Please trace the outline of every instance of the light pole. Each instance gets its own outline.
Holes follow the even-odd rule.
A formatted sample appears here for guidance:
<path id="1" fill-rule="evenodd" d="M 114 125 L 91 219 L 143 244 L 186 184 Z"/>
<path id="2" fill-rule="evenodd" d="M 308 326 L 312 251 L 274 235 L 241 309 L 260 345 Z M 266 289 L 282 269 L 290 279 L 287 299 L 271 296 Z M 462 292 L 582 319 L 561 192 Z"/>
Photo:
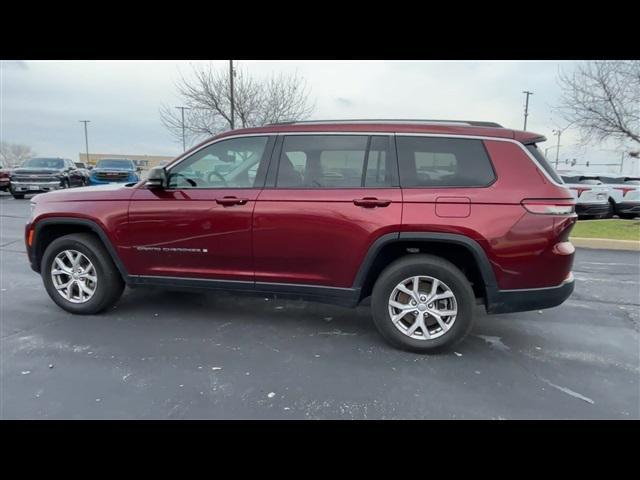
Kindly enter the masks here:
<path id="1" fill-rule="evenodd" d="M 526 96 L 525 110 L 524 113 L 524 125 L 523 130 L 525 130 L 526 132 L 527 124 L 528 110 L 529 100 L 529 96 L 534 94 L 532 93 L 534 92 L 527 91 L 523 91 L 523 92 Z"/>
<path id="2" fill-rule="evenodd" d="M 230 76 L 230 122 L 231 130 L 235 129 L 234 128 L 234 77 L 233 60 L 229 60 Z"/>
<path id="3" fill-rule="evenodd" d="M 87 123 L 90 123 L 90 120 L 81 120 L 78 122 L 84 123 L 85 138 L 86 154 L 86 159 L 87 165 L 90 165 L 89 156 L 88 140 L 88 136 Z"/>
<path id="4" fill-rule="evenodd" d="M 562 130 L 552 130 L 552 133 L 558 137 L 556 149 L 556 161 L 555 159 L 556 166 L 556 170 L 558 166 L 559 157 L 560 141 Z"/>
<path id="5" fill-rule="evenodd" d="M 184 114 L 184 110 L 190 108 L 182 106 L 177 106 L 179 107 L 174 107 L 181 110 L 181 118 L 182 118 L 181 122 L 182 130 L 182 134 L 183 152 L 186 151 L 185 136 L 185 129 Z"/>

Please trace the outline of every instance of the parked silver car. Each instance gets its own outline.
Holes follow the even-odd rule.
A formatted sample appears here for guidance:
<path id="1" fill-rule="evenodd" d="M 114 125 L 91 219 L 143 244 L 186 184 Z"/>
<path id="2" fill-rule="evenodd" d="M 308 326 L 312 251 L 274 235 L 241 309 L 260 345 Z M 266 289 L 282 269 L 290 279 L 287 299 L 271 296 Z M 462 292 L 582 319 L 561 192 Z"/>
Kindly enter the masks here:
<path id="1" fill-rule="evenodd" d="M 617 215 L 621 218 L 630 219 L 640 216 L 640 177 L 620 175 L 606 173 L 604 174 L 599 174 L 593 177 L 599 180 L 605 185 L 609 187 L 609 200 L 611 205 L 612 213 Z"/>
<path id="2" fill-rule="evenodd" d="M 608 217 L 612 214 L 609 199 L 609 186 L 606 185 L 596 177 L 588 174 L 580 174 L 565 172 L 558 172 L 576 200 L 576 212 L 579 218 L 604 218 Z"/>

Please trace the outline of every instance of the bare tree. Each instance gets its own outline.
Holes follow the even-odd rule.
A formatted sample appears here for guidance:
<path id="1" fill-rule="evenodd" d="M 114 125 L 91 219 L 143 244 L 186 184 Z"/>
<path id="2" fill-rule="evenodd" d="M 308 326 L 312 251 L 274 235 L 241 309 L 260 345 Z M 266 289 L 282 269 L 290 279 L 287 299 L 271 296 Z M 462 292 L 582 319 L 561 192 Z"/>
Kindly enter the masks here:
<path id="1" fill-rule="evenodd" d="M 640 143 L 640 61 L 590 61 L 578 65 L 576 71 L 570 74 L 560 72 L 559 81 L 562 90 L 562 97 L 558 109 L 564 118 L 579 129 L 584 143 L 595 141 L 613 140 L 623 143 L 630 141 Z"/>
<path id="2" fill-rule="evenodd" d="M 9 167 L 13 167 L 21 165 L 26 160 L 35 156 L 35 153 L 30 146 L 19 144 L 14 144 L 2 141 L 0 144 L 0 157 L 5 164 Z"/>
<path id="3" fill-rule="evenodd" d="M 182 99 L 182 103 L 186 108 L 183 126 L 181 114 L 176 109 L 166 105 L 160 106 L 160 117 L 163 124 L 170 132 L 175 139 L 181 142 L 184 128 L 186 143 L 191 144 L 204 137 L 209 137 L 231 127 L 231 104 L 230 75 L 227 69 L 216 70 L 212 64 L 193 68 L 193 78 L 181 77 L 176 86 Z M 315 108 L 309 101 L 309 93 L 305 80 L 296 74 L 287 76 L 282 74 L 262 80 L 251 76 L 244 70 L 236 69 L 233 81 L 234 85 L 234 109 L 235 125 L 243 128 L 261 126 L 269 123 L 307 119 Z"/>

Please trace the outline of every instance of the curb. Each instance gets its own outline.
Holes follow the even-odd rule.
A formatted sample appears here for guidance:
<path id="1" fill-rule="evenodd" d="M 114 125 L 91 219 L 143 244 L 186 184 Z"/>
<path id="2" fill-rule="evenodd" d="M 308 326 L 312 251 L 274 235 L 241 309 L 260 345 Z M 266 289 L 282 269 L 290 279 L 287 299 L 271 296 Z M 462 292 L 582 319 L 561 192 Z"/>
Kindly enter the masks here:
<path id="1" fill-rule="evenodd" d="M 593 238 L 571 237 L 570 240 L 575 247 L 595 249 L 625 250 L 628 251 L 640 251 L 640 241 Z"/>

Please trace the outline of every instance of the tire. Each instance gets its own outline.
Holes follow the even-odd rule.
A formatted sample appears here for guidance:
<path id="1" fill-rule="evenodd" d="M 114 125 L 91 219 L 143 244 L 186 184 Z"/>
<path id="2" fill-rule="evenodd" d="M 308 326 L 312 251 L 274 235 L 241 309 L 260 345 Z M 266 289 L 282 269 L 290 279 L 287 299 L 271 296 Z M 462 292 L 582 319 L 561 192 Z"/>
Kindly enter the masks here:
<path id="1" fill-rule="evenodd" d="M 74 314 L 94 314 L 102 311 L 116 303 L 122 294 L 124 287 L 124 283 L 111 257 L 99 239 L 91 233 L 77 233 L 61 237 L 53 241 L 45 250 L 41 264 L 41 274 L 45 288 L 53 301 L 64 310 Z M 87 300 L 82 303 L 75 303 L 67 299 L 56 289 L 52 275 L 52 267 L 57 256 L 66 250 L 70 250 L 81 253 L 90 261 L 94 268 L 97 281 L 95 285 L 93 295 Z M 68 275 L 64 279 L 72 279 Z"/>
<path id="2" fill-rule="evenodd" d="M 630 220 L 636 218 L 638 215 L 634 213 L 627 214 L 621 213 L 617 215 L 622 219 L 626 219 Z"/>
<path id="3" fill-rule="evenodd" d="M 25 195 L 26 194 L 19 194 L 12 192 L 11 193 L 14 199 L 19 200 L 24 199 Z"/>
<path id="4" fill-rule="evenodd" d="M 615 205 L 613 201 L 611 200 L 609 200 L 609 209 L 606 215 L 603 216 L 603 218 L 613 218 L 615 214 Z"/>
<path id="5" fill-rule="evenodd" d="M 435 353 L 449 348 L 461 341 L 471 330 L 473 322 L 473 311 L 475 304 L 475 297 L 471 286 L 465 275 L 452 263 L 440 257 L 424 254 L 411 254 L 393 262 L 380 274 L 373 288 L 371 306 L 374 323 L 384 339 L 394 346 L 404 350 L 420 353 Z M 392 294 L 397 292 L 396 285 L 415 276 L 432 277 L 443 283 L 454 296 L 453 299 L 457 305 L 457 314 L 444 333 L 435 333 L 432 338 L 413 338 L 402 331 L 392 321 L 389 302 Z M 400 321 L 412 324 L 413 313 L 409 313 Z M 434 318 L 427 315 L 424 322 L 435 322 Z M 440 328 L 436 322 L 434 329 Z M 420 307 L 427 306 L 428 301 Z M 418 289 L 422 294 L 422 286 Z M 430 305 L 437 305 L 433 301 Z"/>

